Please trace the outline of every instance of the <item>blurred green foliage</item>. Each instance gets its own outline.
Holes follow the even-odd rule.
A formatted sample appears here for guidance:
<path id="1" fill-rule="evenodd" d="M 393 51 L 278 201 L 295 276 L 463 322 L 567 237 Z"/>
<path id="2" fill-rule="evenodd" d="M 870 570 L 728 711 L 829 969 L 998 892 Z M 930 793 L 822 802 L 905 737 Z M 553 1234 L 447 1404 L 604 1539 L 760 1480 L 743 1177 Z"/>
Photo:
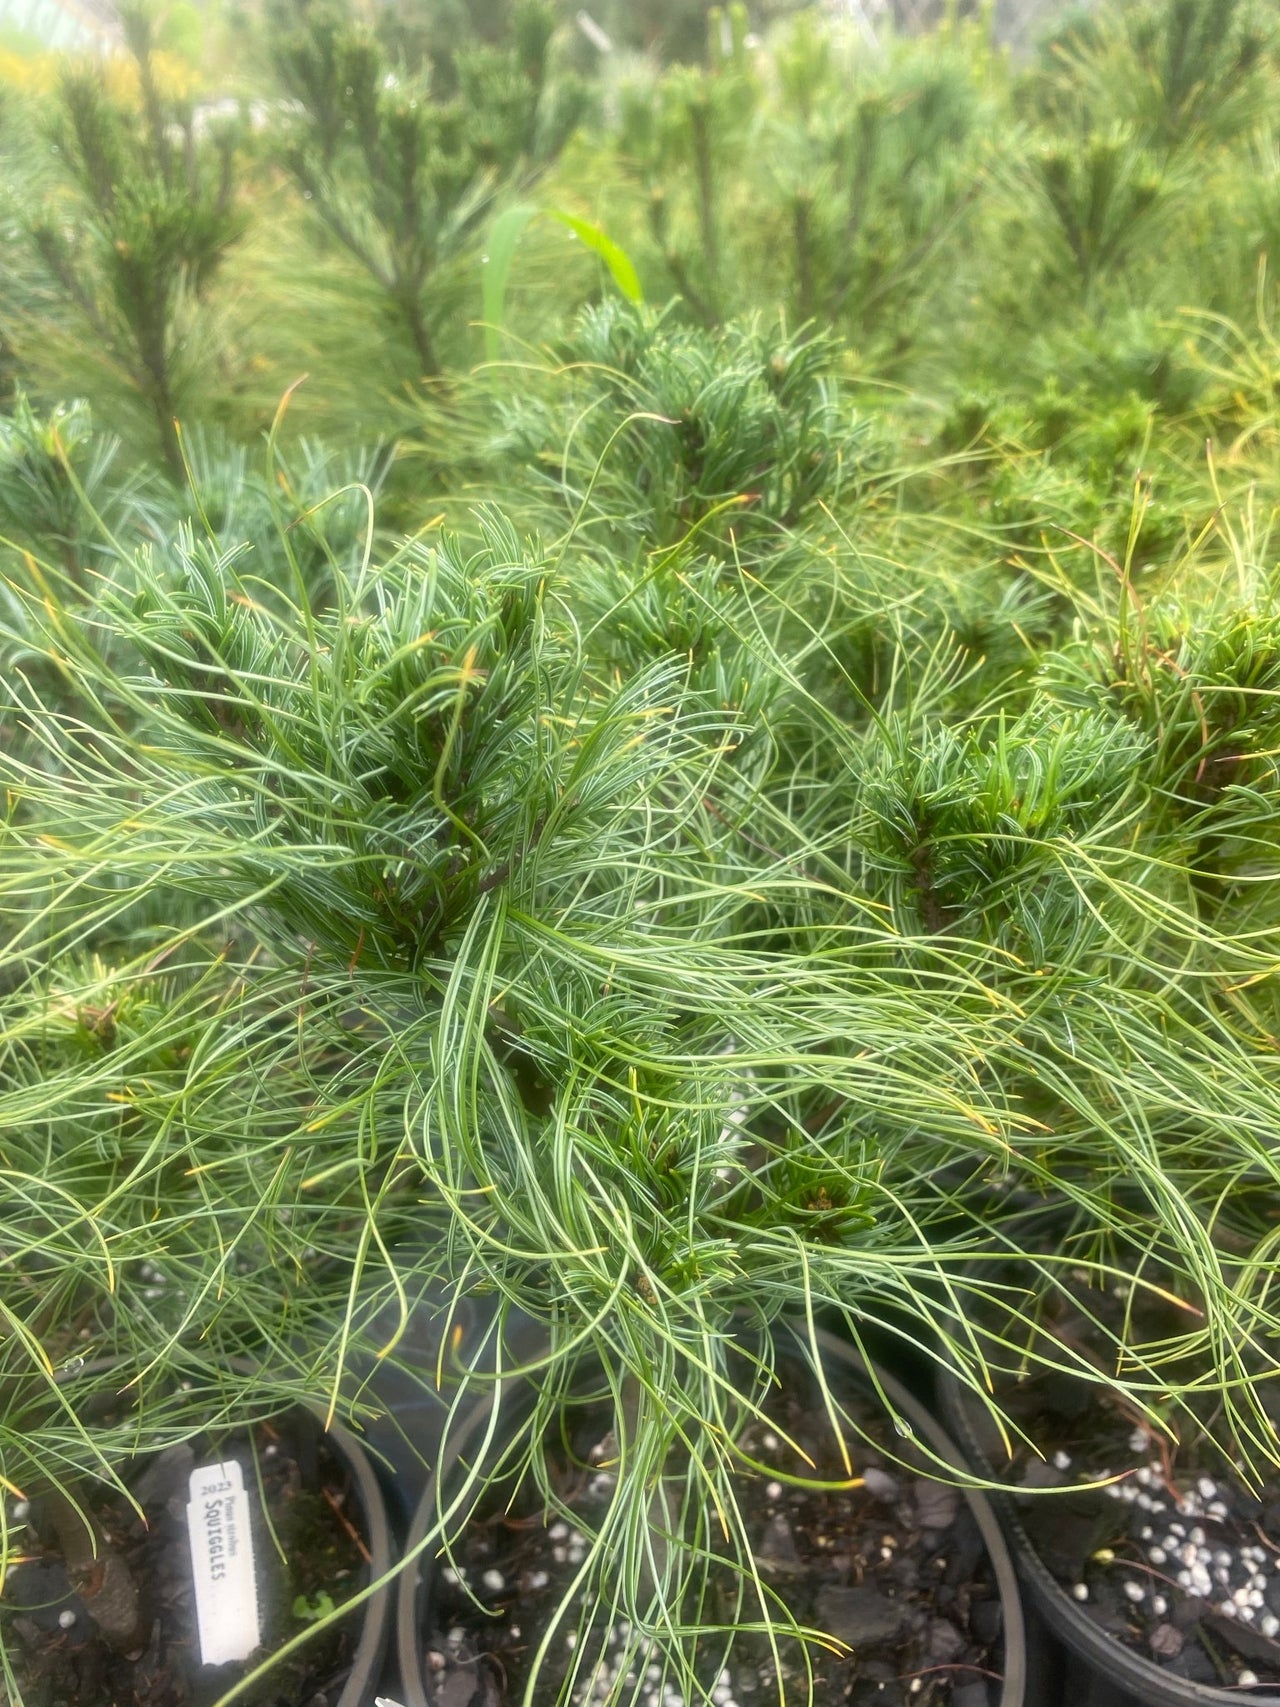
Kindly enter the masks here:
<path id="1" fill-rule="evenodd" d="M 987 8 L 947 7 L 917 36 L 815 5 L 483 3 L 231 2 L 207 12 L 127 10 L 118 53 L 91 62 L 0 52 L 0 1164 L 7 1323 L 0 1335 L 0 1472 L 78 1475 L 137 1443 L 132 1419 L 99 1435 L 50 1395 L 57 1370 L 98 1351 L 158 1372 L 147 1440 L 303 1393 L 360 1412 L 353 1360 L 386 1350 L 369 1325 L 426 1275 L 540 1320 L 549 1340 L 527 1462 L 590 1352 L 604 1362 L 630 1436 L 615 1533 L 641 1556 L 659 1478 L 686 1475 L 691 1509 L 730 1508 L 727 1339 L 743 1311 L 762 1332 L 814 1310 L 921 1343 L 983 1381 L 965 1276 L 984 1240 L 1015 1242 L 1028 1206 L 1056 1204 L 1081 1262 L 1156 1263 L 1192 1304 L 1183 1338 L 1141 1352 L 1123 1402 L 1141 1408 L 1195 1357 L 1226 1450 L 1266 1459 L 1275 1437 L 1250 1380 L 1280 1333 L 1271 1290 L 1279 1112 L 1280 350 L 1275 291 L 1280 194 L 1276 23 L 1249 0 L 1145 0 L 1070 13 L 1023 53 L 1002 47 Z M 260 1375 L 211 1398 L 211 1365 L 244 1354 Z M 640 1571 L 609 1610 L 651 1630 Z M 677 1653 L 697 1626 L 673 1601 L 659 1622 Z M 1027 1315 L 1055 1275 L 1031 1263 Z"/>

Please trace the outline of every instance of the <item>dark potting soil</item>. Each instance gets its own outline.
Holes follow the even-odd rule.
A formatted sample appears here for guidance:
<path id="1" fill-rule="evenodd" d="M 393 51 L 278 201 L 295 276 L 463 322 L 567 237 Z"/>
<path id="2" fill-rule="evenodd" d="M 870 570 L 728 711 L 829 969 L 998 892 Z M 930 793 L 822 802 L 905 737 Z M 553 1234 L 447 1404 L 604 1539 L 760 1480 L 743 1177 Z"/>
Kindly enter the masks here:
<path id="1" fill-rule="evenodd" d="M 848 1474 L 808 1372 L 796 1372 L 787 1392 L 810 1395 L 811 1403 L 779 1395 L 770 1410 L 774 1429 L 756 1423 L 741 1437 L 744 1451 L 778 1475 L 742 1472 L 738 1498 L 762 1580 L 785 1604 L 799 1624 L 824 1631 L 836 1641 L 826 1647 L 779 1635 L 776 1651 L 766 1635 L 744 1627 L 762 1617 L 755 1594 L 728 1566 L 713 1565 L 703 1611 L 713 1622 L 736 1630 L 728 1654 L 721 1636 L 699 1651 L 699 1675 L 717 1707 L 762 1707 L 779 1702 L 778 1663 L 787 1704 L 811 1700 L 805 1654 L 812 1669 L 812 1700 L 824 1707 L 943 1707 L 995 1707 L 1000 1695 L 1002 1612 L 979 1531 L 961 1495 L 920 1472 L 925 1462 L 895 1432 L 875 1400 L 838 1387 L 843 1404 L 869 1440 L 846 1428 L 850 1460 L 864 1486 L 820 1491 L 782 1481 L 788 1474 L 835 1483 Z M 545 1444 L 552 1481 L 572 1515 L 549 1519 L 535 1495 L 482 1507 L 447 1565 L 437 1565 L 424 1636 L 425 1669 L 435 1707 L 510 1707 L 520 1702 L 543 1637 L 562 1606 L 534 1696 L 539 1707 L 552 1707 L 567 1682 L 572 1703 L 635 1702 L 637 1707 L 684 1707 L 685 1694 L 656 1651 L 636 1647 L 626 1624 L 586 1618 L 572 1585 L 609 1505 L 614 1483 L 606 1467 L 612 1446 L 597 1415 L 594 1450 L 583 1449 L 591 1431 L 575 1430 L 582 1457 L 575 1460 L 556 1439 Z M 788 1435 L 814 1461 L 811 1467 L 783 1441 Z"/>
<path id="2" fill-rule="evenodd" d="M 1017 1496 L 1020 1521 L 1041 1561 L 1076 1602 L 1108 1634 L 1179 1678 L 1215 1687 L 1274 1690 L 1280 1683 L 1280 1483 L 1251 1492 L 1240 1471 L 1206 1431 L 1185 1419 L 1176 1423 L 1180 1438 L 1172 1442 L 1105 1387 L 1062 1373 L 1032 1367 L 1018 1379 L 996 1379 L 995 1401 L 1032 1444 L 1017 1442 L 1009 1480 L 1023 1489 L 1069 1489 Z M 1166 1343 L 1188 1328 L 1187 1308 L 1144 1287 L 1090 1286 L 1082 1273 L 1071 1282 L 1075 1294 L 1051 1299 L 1043 1321 L 1062 1344 L 1094 1353 L 1101 1369 L 1108 1361 L 1095 1321 L 1128 1333 L 1131 1343 Z M 983 1424 L 977 1431 L 992 1464 L 1008 1461 L 997 1436 Z"/>
<path id="3" fill-rule="evenodd" d="M 11 1569 L 0 1606 L 4 1642 L 26 1707 L 199 1707 L 213 1701 L 333 1603 L 340 1604 L 368 1578 L 360 1511 L 347 1471 L 310 1417 L 297 1412 L 247 1433 L 171 1448 L 121 1473 L 145 1517 L 110 1486 L 80 1483 L 75 1496 L 90 1511 L 100 1532 L 96 1560 L 87 1556 L 80 1521 L 46 1496 L 16 1510 L 27 1524 L 21 1561 Z M 190 1473 L 196 1466 L 238 1458 L 252 1509 L 263 1646 L 245 1663 L 205 1666 L 201 1662 L 186 1514 Z M 360 1634 L 360 1610 L 318 1634 L 239 1698 L 250 1707 L 332 1707 L 345 1681 Z"/>

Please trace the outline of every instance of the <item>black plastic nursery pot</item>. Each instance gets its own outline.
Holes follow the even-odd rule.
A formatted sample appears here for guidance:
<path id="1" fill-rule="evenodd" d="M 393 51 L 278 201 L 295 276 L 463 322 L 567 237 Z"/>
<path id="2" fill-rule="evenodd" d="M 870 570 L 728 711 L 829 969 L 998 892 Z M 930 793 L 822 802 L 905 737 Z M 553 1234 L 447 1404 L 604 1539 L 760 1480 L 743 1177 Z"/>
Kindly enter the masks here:
<path id="1" fill-rule="evenodd" d="M 1075 1469 L 1060 1456 L 1037 1460 L 1035 1471 L 1023 1472 L 1025 1492 L 995 1491 L 990 1495 L 1026 1593 L 1029 1620 L 1044 1627 L 1064 1649 L 1052 1694 L 1047 1691 L 1044 1707 L 1239 1707 L 1243 1701 L 1262 1707 L 1280 1707 L 1280 1685 L 1247 1680 L 1254 1664 L 1261 1669 L 1269 1648 L 1279 1661 L 1280 1650 L 1258 1631 L 1206 1608 L 1201 1596 L 1179 1584 L 1177 1572 L 1191 1559 L 1227 1557 L 1213 1548 L 1219 1505 L 1208 1494 L 1226 1491 L 1224 1484 L 1205 1478 L 1202 1493 L 1191 1479 L 1181 1505 L 1155 1482 L 1152 1467 L 1132 1502 L 1106 1488 L 1070 1488 Z M 984 1407 L 953 1373 L 943 1372 L 938 1383 L 939 1412 L 972 1471 L 994 1483 L 1011 1480 L 1011 1469 L 1002 1469 L 999 1438 Z M 1056 1530 L 1067 1549 L 1082 1524 L 1094 1523 L 1101 1503 L 1114 1501 L 1118 1509 L 1133 1504 L 1133 1522 L 1144 1542 L 1134 1547 L 1098 1548 L 1079 1584 L 1068 1584 L 1045 1563 L 1046 1545 L 1034 1539 Z M 1214 1684 L 1170 1672 L 1187 1634 L 1207 1618 L 1237 1676 Z M 1104 1575 L 1132 1582 L 1128 1604 L 1134 1618 L 1156 1606 L 1168 1622 L 1156 1624 L 1148 1640 L 1154 1650 L 1163 1645 L 1165 1663 L 1148 1657 L 1125 1639 L 1130 1624 L 1097 1582 Z M 1280 1605 L 1280 1544 L 1266 1549 L 1272 1568 L 1251 1580 L 1267 1581 L 1263 1606 Z M 1155 1575 L 1148 1563 L 1152 1546 L 1167 1570 Z M 1055 1473 L 1065 1486 L 1061 1495 L 1045 1486 Z M 1229 1592 L 1219 1583 L 1214 1594 Z"/>
<path id="2" fill-rule="evenodd" d="M 824 1378 L 845 1405 L 860 1404 L 886 1437 L 882 1453 L 870 1431 L 847 1438 L 858 1487 L 813 1493 L 766 1477 L 772 1451 L 786 1455 L 778 1435 L 809 1448 L 830 1425 L 810 1371 L 811 1393 L 791 1383 L 757 1438 L 748 1432 L 742 1443 L 764 1471 L 750 1478 L 739 1504 L 759 1532 L 750 1537 L 757 1567 L 806 1626 L 826 1630 L 836 1641 L 818 1650 L 812 1700 L 826 1706 L 919 1702 L 926 1707 L 1025 1707 L 1026 1641 L 1016 1573 L 995 1513 L 984 1493 L 944 1480 L 918 1443 L 966 1479 L 964 1457 L 935 1418 L 898 1381 L 878 1370 L 873 1380 L 854 1348 L 827 1333 L 818 1334 Z M 564 1680 L 551 1666 L 529 1698 L 518 1658 L 546 1641 L 572 1653 L 578 1633 L 560 1618 L 564 1593 L 583 1555 L 585 1536 L 565 1521 L 507 1505 L 500 1493 L 487 1511 L 483 1502 L 449 1556 L 419 1551 L 486 1431 L 497 1449 L 527 1415 L 528 1392 L 510 1388 L 482 1402 L 453 1434 L 414 1515 L 405 1549 L 421 1564 L 402 1573 L 396 1593 L 400 1700 L 413 1707 L 550 1707 Z M 604 1646 L 594 1670 L 571 1683 L 572 1700 L 675 1707 L 684 1699 L 657 1666 L 610 1675 Z M 759 1707 L 779 1701 L 779 1680 L 738 1664 L 754 1609 L 748 1606 L 727 1668 L 705 1686 L 716 1707 Z M 597 1451 L 586 1449 L 572 1469 L 577 1494 L 589 1507 L 599 1481 L 612 1484 Z M 808 1701 L 809 1685 L 782 1669 L 786 1702 Z M 907 1426 L 896 1434 L 876 1387 Z"/>
<path id="3" fill-rule="evenodd" d="M 370 1707 L 386 1653 L 390 1624 L 393 1547 L 383 1499 L 367 1453 L 351 1431 L 326 1422 L 322 1408 L 301 1404 L 253 1427 L 229 1427 L 118 1466 L 125 1494 L 105 1480 L 78 1479 L 70 1501 L 51 1491 L 11 1504 L 10 1520 L 24 1535 L 20 1557 L 11 1566 L 0 1603 L 6 1654 L 27 1707 L 208 1707 L 230 1691 L 251 1707 Z M 77 1373 L 102 1375 L 100 1363 Z"/>
<path id="4" fill-rule="evenodd" d="M 360 1434 L 378 1475 L 394 1529 L 407 1528 L 435 1465 L 457 1383 L 465 1374 L 492 1375 L 496 1365 L 495 1299 L 470 1295 L 458 1297 L 453 1287 L 431 1276 L 416 1279 L 366 1321 L 362 1346 L 349 1349 L 347 1367 L 366 1407 Z M 505 1316 L 501 1338 L 503 1358 L 516 1364 L 536 1358 L 545 1346 L 545 1331 L 534 1319 L 512 1310 Z M 412 1271 L 425 1253 L 398 1248 L 395 1254 Z M 393 1344 L 392 1352 L 374 1356 L 365 1346 Z"/>

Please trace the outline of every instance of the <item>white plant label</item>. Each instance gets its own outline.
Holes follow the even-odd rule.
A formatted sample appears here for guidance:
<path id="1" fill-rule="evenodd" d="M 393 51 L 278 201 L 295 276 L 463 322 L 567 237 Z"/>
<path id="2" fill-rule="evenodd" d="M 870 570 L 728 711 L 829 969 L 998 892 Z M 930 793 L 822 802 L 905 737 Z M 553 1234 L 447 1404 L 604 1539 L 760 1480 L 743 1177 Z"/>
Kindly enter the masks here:
<path id="1" fill-rule="evenodd" d="M 210 1666 L 246 1660 L 261 1643 L 257 1583 L 249 1509 L 241 1465 L 236 1460 L 199 1467 L 190 1476 L 187 1521 L 193 1571 L 201 1662 Z"/>

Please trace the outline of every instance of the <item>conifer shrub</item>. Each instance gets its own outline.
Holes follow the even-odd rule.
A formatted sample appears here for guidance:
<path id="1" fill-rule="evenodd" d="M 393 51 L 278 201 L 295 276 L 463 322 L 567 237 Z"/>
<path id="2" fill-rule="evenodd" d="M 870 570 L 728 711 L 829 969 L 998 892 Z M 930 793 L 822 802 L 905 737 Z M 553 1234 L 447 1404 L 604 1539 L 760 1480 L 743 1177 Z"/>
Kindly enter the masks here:
<path id="1" fill-rule="evenodd" d="M 91 569 L 105 547 L 95 516 L 110 525 L 137 510 L 148 483 L 144 474 L 119 469 L 121 444 L 111 435 L 99 431 L 84 400 L 56 406 L 46 415 L 39 414 L 28 397 L 20 393 L 9 415 L 0 419 L 0 532 L 8 546 L 49 560 L 52 567 L 65 573 L 82 591 L 87 591 Z"/>
<path id="2" fill-rule="evenodd" d="M 557 365 L 543 394 L 499 403 L 501 452 L 537 469 L 568 515 L 578 511 L 588 539 L 604 527 L 611 550 L 666 548 L 688 540 L 692 549 L 723 555 L 733 542 L 778 540 L 822 505 L 838 503 L 866 487 L 877 461 L 873 428 L 842 399 L 837 370 L 838 346 L 828 337 L 743 321 L 710 331 L 682 322 L 674 310 L 656 311 L 612 301 L 584 311 L 563 346 L 552 353 Z"/>
<path id="3" fill-rule="evenodd" d="M 704 1563 L 705 1529 L 652 1536 L 664 1512 L 725 1513 L 724 1553 L 749 1579 L 727 1442 L 764 1398 L 780 1344 L 825 1317 L 865 1348 L 905 1340 L 987 1391 L 971 1328 L 986 1255 L 1020 1249 L 1028 1207 L 1052 1209 L 1062 1246 L 1028 1255 L 1027 1324 L 1070 1263 L 1110 1284 L 1158 1269 L 1202 1309 L 1159 1346 L 1117 1345 L 1113 1392 L 1155 1425 L 1212 1393 L 1223 1448 L 1261 1465 L 1276 1449 L 1258 1368 L 1280 1328 L 1271 1295 L 1280 988 L 1275 872 L 1280 631 L 1273 563 L 1277 372 L 1265 268 L 1238 302 L 1240 259 L 1266 227 L 1230 156 L 1274 70 L 1244 3 L 1176 0 L 1078 22 L 1027 74 L 1001 63 L 972 23 L 883 49 L 810 16 L 757 43 L 734 6 L 686 64 L 617 71 L 598 39 L 600 184 L 562 146 L 585 92 L 566 66 L 592 64 L 539 5 L 401 13 L 366 28 L 327 4 L 274 14 L 275 86 L 250 150 L 164 86 L 146 21 L 132 21 L 134 85 L 77 74 L 51 100 L 68 131 L 56 244 L 27 219 L 26 270 L 0 294 L 19 363 L 34 321 L 90 327 L 128 409 L 24 392 L 0 418 L 0 1212 L 9 1329 L 0 1339 L 0 1476 L 62 1479 L 304 1396 L 356 1417 L 424 1288 L 494 1308 L 494 1338 L 531 1316 L 545 1335 L 534 1406 L 509 1461 L 547 1490 L 541 1443 L 586 1372 L 612 1396 L 619 1461 L 606 1535 L 583 1562 L 582 1592 L 689 1669 L 708 1618 L 681 1587 Z M 246 441 L 202 399 L 222 284 L 255 277 L 244 217 L 281 208 L 285 174 L 302 197 L 281 263 L 298 347 L 327 337 L 302 277 L 361 304 L 317 374 L 333 437 L 300 430 L 292 371 L 263 442 Z M 571 211 L 582 261 L 556 281 L 560 332 L 536 349 L 509 315 L 503 361 L 458 371 L 500 211 Z M 98 1427 L 58 1374 L 103 1354 L 126 1359 L 139 1411 Z M 1223 263 L 1173 252 L 1173 218 L 1238 235 Z M 385 388 L 398 391 L 405 439 L 379 438 Z M 747 1330 L 761 1361 L 745 1385 L 729 1348 Z M 649 6 L 630 20 L 646 36 L 675 14 Z M 229 399 L 244 376 L 224 343 Z"/>

